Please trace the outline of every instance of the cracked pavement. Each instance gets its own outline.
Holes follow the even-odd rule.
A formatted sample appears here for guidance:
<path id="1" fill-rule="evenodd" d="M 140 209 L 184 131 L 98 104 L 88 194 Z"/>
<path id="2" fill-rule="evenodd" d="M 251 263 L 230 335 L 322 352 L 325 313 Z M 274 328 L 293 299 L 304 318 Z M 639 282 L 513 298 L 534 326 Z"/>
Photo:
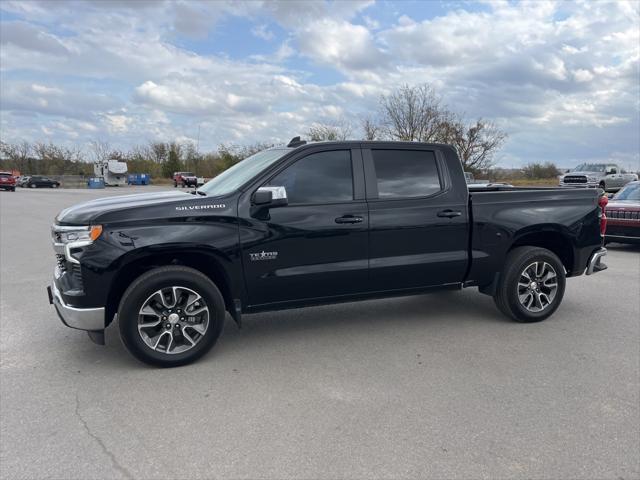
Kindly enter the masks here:
<path id="1" fill-rule="evenodd" d="M 48 229 L 55 214 L 64 207 L 93 197 L 153 190 L 141 187 L 98 191 L 42 190 L 0 194 L 0 479 L 47 478 L 66 479 L 283 478 L 640 478 L 640 248 L 612 244 L 606 262 L 611 269 L 592 277 L 569 278 L 564 303 L 549 321 L 528 325 L 513 323 L 500 316 L 490 298 L 471 290 L 244 316 L 245 329 L 238 331 L 230 318 L 218 345 L 196 365 L 160 371 L 136 362 L 122 347 L 114 327 L 107 329 L 105 348 L 92 344 L 85 333 L 63 327 L 48 303 L 45 290 L 55 264 Z"/>

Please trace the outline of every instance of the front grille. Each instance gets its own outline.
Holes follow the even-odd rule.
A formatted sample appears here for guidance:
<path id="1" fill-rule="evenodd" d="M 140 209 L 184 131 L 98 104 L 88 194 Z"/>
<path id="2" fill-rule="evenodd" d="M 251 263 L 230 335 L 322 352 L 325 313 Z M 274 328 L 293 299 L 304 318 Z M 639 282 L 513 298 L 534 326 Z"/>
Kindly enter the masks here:
<path id="1" fill-rule="evenodd" d="M 64 273 L 66 270 L 66 262 L 65 255 L 63 254 L 56 254 L 56 262 L 57 266 L 61 273 Z"/>
<path id="2" fill-rule="evenodd" d="M 568 183 L 573 184 L 586 184 L 587 182 L 587 177 L 583 176 L 565 176 L 563 180 L 566 185 Z"/>
<path id="3" fill-rule="evenodd" d="M 606 214 L 608 218 L 617 219 L 637 220 L 640 219 L 640 212 L 636 211 L 630 211 L 610 210 L 606 210 Z"/>

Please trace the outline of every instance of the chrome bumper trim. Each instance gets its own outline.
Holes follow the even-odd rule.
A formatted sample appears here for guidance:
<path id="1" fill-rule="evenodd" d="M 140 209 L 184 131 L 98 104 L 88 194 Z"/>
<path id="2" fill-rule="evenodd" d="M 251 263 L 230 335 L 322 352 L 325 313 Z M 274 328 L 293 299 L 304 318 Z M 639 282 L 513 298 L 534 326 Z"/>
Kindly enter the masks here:
<path id="1" fill-rule="evenodd" d="M 607 249 L 603 247 L 593 253 L 590 258 L 588 264 L 586 275 L 590 275 L 606 269 L 607 265 L 601 262 L 602 258 L 607 255 Z"/>
<path id="2" fill-rule="evenodd" d="M 105 307 L 93 308 L 76 308 L 65 304 L 59 291 L 53 282 L 50 289 L 50 301 L 55 307 L 60 318 L 65 325 L 71 328 L 89 331 L 93 331 L 104 330 L 105 326 Z"/>

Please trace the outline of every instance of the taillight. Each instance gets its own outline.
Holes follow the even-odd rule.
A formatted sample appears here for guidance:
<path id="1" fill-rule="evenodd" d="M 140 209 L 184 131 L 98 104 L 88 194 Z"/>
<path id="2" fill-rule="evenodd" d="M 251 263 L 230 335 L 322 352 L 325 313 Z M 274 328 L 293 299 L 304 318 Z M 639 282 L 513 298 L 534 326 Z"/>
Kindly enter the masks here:
<path id="1" fill-rule="evenodd" d="M 600 223 L 600 231 L 602 236 L 604 236 L 606 231 L 607 221 L 606 213 L 605 212 L 605 208 L 608 203 L 608 199 L 606 195 L 601 195 L 598 201 L 599 206 L 601 210 Z"/>

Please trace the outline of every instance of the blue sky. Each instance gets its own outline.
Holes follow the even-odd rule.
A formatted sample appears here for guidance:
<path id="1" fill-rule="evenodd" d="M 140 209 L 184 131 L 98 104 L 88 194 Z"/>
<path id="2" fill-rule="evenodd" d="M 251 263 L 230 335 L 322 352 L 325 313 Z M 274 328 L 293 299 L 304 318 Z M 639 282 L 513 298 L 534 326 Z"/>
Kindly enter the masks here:
<path id="1" fill-rule="evenodd" d="M 92 140 L 100 140 L 122 149 L 155 140 L 195 142 L 200 129 L 200 150 L 213 150 L 220 144 L 280 143 L 306 131 L 313 123 L 352 124 L 354 137 L 359 137 L 362 117 L 374 115 L 380 98 L 402 84 L 431 83 L 448 107 L 472 120 L 481 117 L 492 120 L 510 135 L 497 160 L 506 167 L 547 160 L 568 167 L 582 161 L 609 160 L 640 170 L 639 108 L 640 16 L 638 2 L 585 2 L 325 1 L 219 1 L 89 0 L 81 2 L 54 0 L 0 2 L 0 135 L 3 141 L 52 141 L 86 148 Z"/>

